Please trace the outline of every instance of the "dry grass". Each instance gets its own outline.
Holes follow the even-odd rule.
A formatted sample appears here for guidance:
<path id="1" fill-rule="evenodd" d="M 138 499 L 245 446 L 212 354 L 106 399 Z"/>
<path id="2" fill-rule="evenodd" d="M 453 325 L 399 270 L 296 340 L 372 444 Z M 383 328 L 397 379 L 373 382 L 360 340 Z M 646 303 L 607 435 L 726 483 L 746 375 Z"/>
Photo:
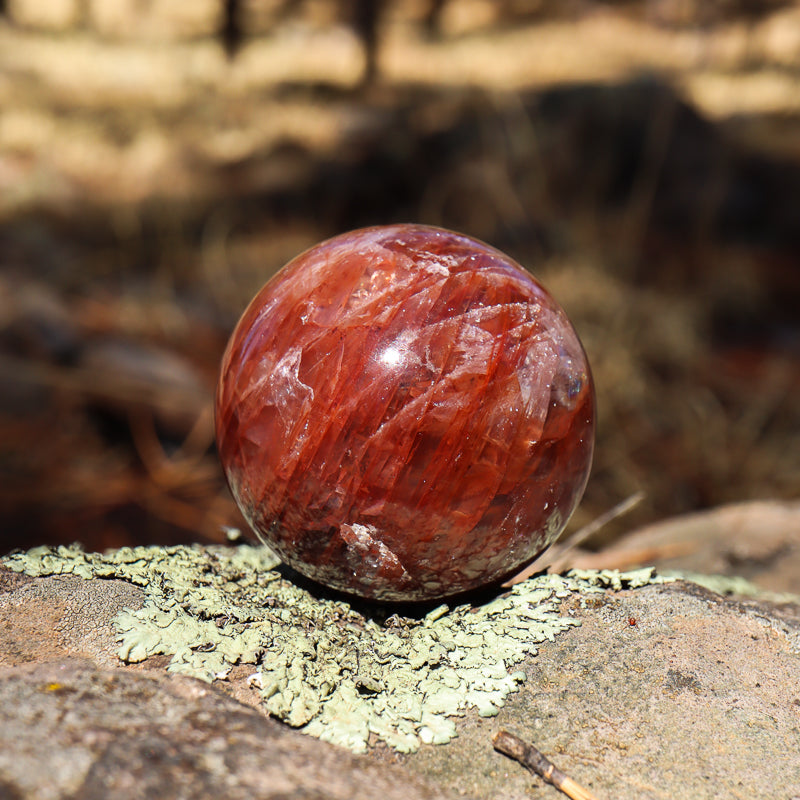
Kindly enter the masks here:
<path id="1" fill-rule="evenodd" d="M 282 21 L 265 15 L 257 37 L 229 64 L 215 41 L 203 34 L 208 21 L 177 21 L 174 35 L 153 36 L 145 25 L 132 35 L 54 34 L 0 24 L 0 377 L 10 388 L 0 406 L 2 513 L 10 521 L 14 544 L 82 537 L 91 545 L 218 535 L 221 521 L 236 522 L 211 450 L 208 412 L 214 376 L 226 335 L 248 298 L 284 262 L 325 235 L 343 227 L 404 217 L 456 227 L 506 247 L 539 275 L 570 312 L 594 364 L 600 417 L 596 465 L 576 526 L 641 488 L 647 499 L 618 528 L 743 497 L 792 497 L 800 484 L 797 330 L 779 303 L 796 291 L 797 246 L 778 219 L 744 242 L 713 226 L 730 175 L 745 175 L 743 155 L 765 154 L 770 164 L 800 164 L 800 7 L 789 7 L 748 26 L 738 19 L 668 29 L 639 14 L 595 6 L 578 18 L 495 24 L 485 2 L 452 0 L 441 40 L 427 40 L 420 33 L 421 4 L 399 2 L 385 24 L 379 83 L 358 92 L 363 53 L 353 31 L 324 19 L 319 4 L 309 3 L 306 15 Z M 661 169 L 671 163 L 669 114 L 659 123 L 620 130 L 647 137 L 647 156 L 621 202 L 610 190 L 636 139 L 614 149 L 593 128 L 603 118 L 569 107 L 560 116 L 541 110 L 553 87 L 599 83 L 614 88 L 633 76 L 653 72 L 695 104 L 727 148 L 717 196 L 706 180 L 667 191 L 667 200 L 699 209 L 688 230 L 672 227 Z M 773 333 L 730 340 L 719 335 L 719 313 L 767 322 L 784 319 L 786 342 Z M 178 392 L 158 369 L 176 358 L 190 379 Z M 126 372 L 120 363 L 147 364 L 143 374 Z"/>

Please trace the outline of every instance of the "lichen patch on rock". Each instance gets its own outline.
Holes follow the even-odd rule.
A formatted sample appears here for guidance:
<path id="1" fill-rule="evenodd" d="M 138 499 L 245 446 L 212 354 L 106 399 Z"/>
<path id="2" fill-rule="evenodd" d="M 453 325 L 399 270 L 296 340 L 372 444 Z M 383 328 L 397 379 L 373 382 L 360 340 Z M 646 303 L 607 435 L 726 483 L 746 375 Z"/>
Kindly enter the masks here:
<path id="1" fill-rule="evenodd" d="M 516 667 L 528 656 L 535 655 L 538 644 L 579 623 L 558 610 L 563 599 L 578 592 L 581 596 L 610 589 L 631 588 L 662 581 L 651 568 L 629 573 L 610 571 L 535 576 L 482 605 L 439 606 L 422 619 L 393 615 L 380 624 L 342 600 L 319 599 L 277 573 L 278 560 L 267 548 L 242 545 L 235 547 L 156 547 L 124 548 L 103 554 L 86 553 L 78 547 L 38 548 L 1 559 L 7 568 L 35 576 L 71 573 L 86 578 L 122 578 L 142 587 L 147 597 L 141 610 L 125 610 L 114 617 L 122 660 L 131 664 L 160 653 L 172 658 L 168 670 L 210 682 L 225 678 L 235 664 L 253 664 L 250 686 L 259 691 L 263 705 L 274 716 L 314 736 L 361 752 L 378 739 L 402 753 L 414 751 L 423 743 L 443 744 L 457 735 L 453 718 L 473 710 L 486 717 L 495 715 L 526 677 Z"/>

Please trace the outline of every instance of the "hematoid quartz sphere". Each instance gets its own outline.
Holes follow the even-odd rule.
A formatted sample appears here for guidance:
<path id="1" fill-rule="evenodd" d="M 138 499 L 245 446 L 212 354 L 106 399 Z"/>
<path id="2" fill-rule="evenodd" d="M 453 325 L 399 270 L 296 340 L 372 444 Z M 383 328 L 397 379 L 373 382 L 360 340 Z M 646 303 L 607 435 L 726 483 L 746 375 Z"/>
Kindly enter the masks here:
<path id="1" fill-rule="evenodd" d="M 329 239 L 295 258 L 264 286 L 240 319 L 224 355 L 216 402 L 217 446 L 232 494 L 250 525 L 285 562 L 313 580 L 345 592 L 379 600 L 421 600 L 446 597 L 497 581 L 531 561 L 559 535 L 582 495 L 590 468 L 594 437 L 594 389 L 585 353 L 564 311 L 534 278 L 506 255 L 480 241 L 442 229 L 408 224 L 361 229 Z"/>

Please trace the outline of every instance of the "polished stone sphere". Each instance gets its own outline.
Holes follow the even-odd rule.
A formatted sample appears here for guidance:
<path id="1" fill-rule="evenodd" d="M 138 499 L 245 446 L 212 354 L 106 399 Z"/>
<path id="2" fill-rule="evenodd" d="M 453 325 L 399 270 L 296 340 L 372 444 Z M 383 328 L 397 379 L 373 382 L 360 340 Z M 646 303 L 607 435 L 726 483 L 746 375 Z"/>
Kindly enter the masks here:
<path id="1" fill-rule="evenodd" d="M 216 402 L 217 446 L 232 494 L 252 528 L 287 564 L 316 581 L 351 594 L 382 600 L 424 600 L 444 597 L 496 582 L 530 562 L 559 535 L 582 495 L 590 468 L 594 437 L 594 401 L 592 379 L 584 351 L 565 313 L 534 278 L 506 255 L 479 241 L 446 230 L 418 225 L 396 225 L 355 230 L 325 241 L 295 258 L 264 286 L 240 319 L 224 355 Z"/>

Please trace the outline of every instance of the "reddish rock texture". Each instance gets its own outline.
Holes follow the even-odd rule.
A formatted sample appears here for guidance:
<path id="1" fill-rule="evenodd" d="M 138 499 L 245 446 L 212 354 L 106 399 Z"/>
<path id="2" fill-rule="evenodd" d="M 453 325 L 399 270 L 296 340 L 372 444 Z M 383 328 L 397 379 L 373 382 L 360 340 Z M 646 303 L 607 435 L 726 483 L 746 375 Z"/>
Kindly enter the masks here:
<path id="1" fill-rule="evenodd" d="M 232 492 L 249 523 L 285 561 L 310 578 L 346 592 L 383 600 L 419 600 L 453 595 L 500 579 L 535 557 L 556 538 L 580 499 L 590 468 L 594 431 L 593 385 L 584 352 L 564 312 L 529 274 L 504 254 L 473 239 L 434 227 L 402 225 L 364 229 L 330 239 L 295 258 L 262 289 L 241 318 L 225 353 L 217 397 L 216 420 L 218 448 Z"/>

